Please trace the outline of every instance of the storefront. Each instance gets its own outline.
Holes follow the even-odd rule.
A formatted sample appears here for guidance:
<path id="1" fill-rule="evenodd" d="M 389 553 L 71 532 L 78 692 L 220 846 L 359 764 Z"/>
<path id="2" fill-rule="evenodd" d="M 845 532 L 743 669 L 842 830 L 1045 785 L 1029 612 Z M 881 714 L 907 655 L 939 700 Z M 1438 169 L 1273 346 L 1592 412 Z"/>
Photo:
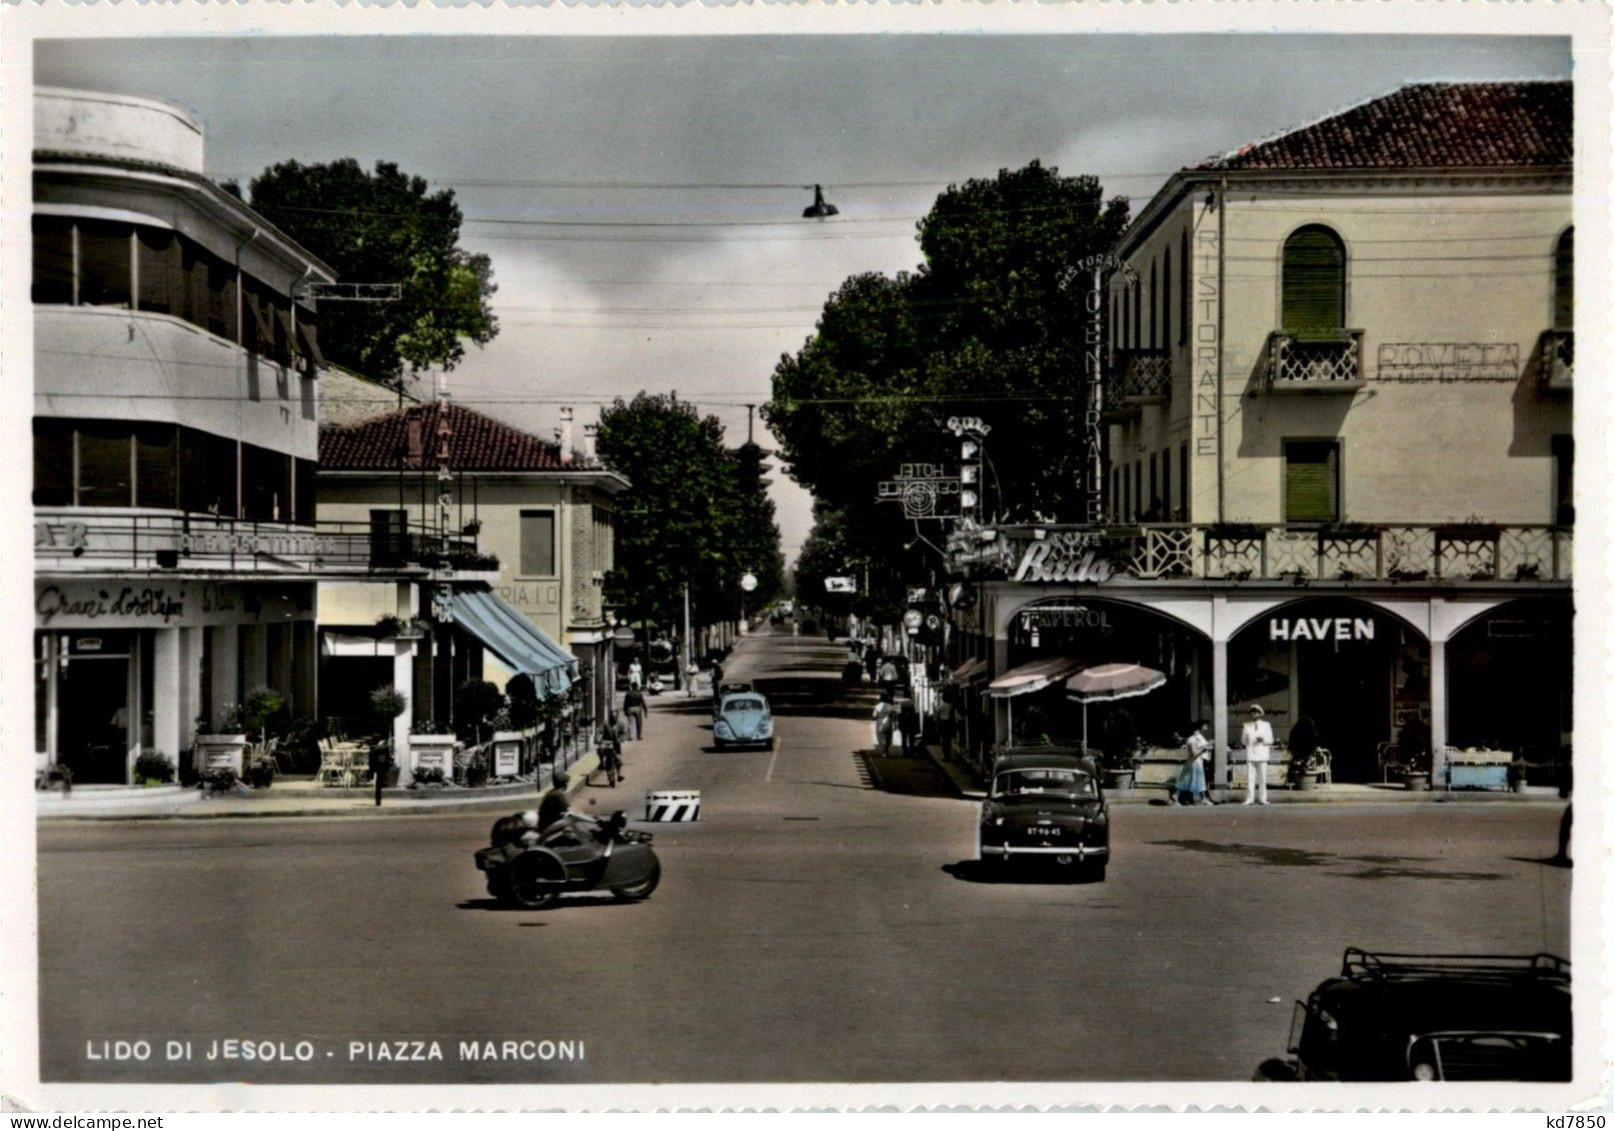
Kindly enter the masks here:
<path id="1" fill-rule="evenodd" d="M 1548 763 L 1562 760 L 1571 738 L 1573 689 L 1572 608 L 1570 598 L 1537 598 L 1507 602 L 1475 618 L 1454 634 L 1447 648 L 1448 692 L 1451 706 L 1450 743 L 1453 747 L 1501 749 L 1523 753 L 1529 762 Z"/>
<path id="2" fill-rule="evenodd" d="M 135 762 L 142 753 L 158 753 L 177 768 L 199 729 L 213 729 L 254 687 L 267 686 L 279 692 L 290 718 L 315 712 L 313 590 L 312 584 L 245 584 L 178 580 L 155 583 L 138 579 L 97 578 L 36 581 L 34 637 L 37 769 L 66 767 L 80 784 L 131 784 Z"/>

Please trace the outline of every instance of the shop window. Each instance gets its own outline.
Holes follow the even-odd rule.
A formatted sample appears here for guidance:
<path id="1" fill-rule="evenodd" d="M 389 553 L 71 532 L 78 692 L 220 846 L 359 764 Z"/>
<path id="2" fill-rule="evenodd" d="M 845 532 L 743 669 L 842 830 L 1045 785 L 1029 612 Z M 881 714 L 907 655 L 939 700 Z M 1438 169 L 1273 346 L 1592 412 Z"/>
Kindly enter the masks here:
<path id="1" fill-rule="evenodd" d="M 555 575 L 555 513 L 548 510 L 522 510 L 520 514 L 520 565 L 521 577 L 549 577 Z"/>
<path id="2" fill-rule="evenodd" d="M 67 506 L 73 503 L 74 436 L 71 422 L 57 419 L 36 417 L 33 422 L 33 453 L 34 457 L 33 502 L 35 506 Z"/>
<path id="3" fill-rule="evenodd" d="M 1553 329 L 1572 330 L 1574 325 L 1574 279 L 1573 228 L 1568 228 L 1557 241 L 1554 258 L 1554 292 Z"/>
<path id="4" fill-rule="evenodd" d="M 1559 525 L 1572 525 L 1574 521 L 1573 469 L 1574 457 L 1574 438 L 1570 435 L 1556 435 L 1552 441 L 1555 469 L 1555 522 Z"/>
<path id="5" fill-rule="evenodd" d="M 173 231 L 141 227 L 136 229 L 138 262 L 139 310 L 183 316 L 186 308 L 186 301 L 179 238 Z"/>
<path id="6" fill-rule="evenodd" d="M 131 306 L 131 225 L 81 220 L 78 224 L 78 300 L 82 305 L 126 307 Z"/>
<path id="7" fill-rule="evenodd" d="M 74 261 L 72 223 L 70 219 L 50 216 L 35 216 L 32 223 L 33 243 L 32 302 L 39 304 L 71 304 L 73 300 Z"/>
<path id="8" fill-rule="evenodd" d="M 130 423 L 90 421 L 79 423 L 77 430 L 78 460 L 77 505 L 89 507 L 128 507 L 133 505 L 132 476 L 132 429 Z"/>
<path id="9" fill-rule="evenodd" d="M 161 424 L 139 424 L 134 430 L 137 506 L 172 510 L 177 506 L 178 460 L 177 428 L 173 425 Z"/>
<path id="10" fill-rule="evenodd" d="M 1293 233 L 1285 243 L 1283 259 L 1282 303 L 1282 330 L 1300 339 L 1335 340 L 1339 338 L 1345 322 L 1345 279 L 1346 259 L 1343 245 L 1335 233 L 1321 226 L 1307 226 Z"/>
<path id="11" fill-rule="evenodd" d="M 1337 441 L 1286 441 L 1285 446 L 1285 522 L 1290 523 L 1334 522 L 1339 520 L 1339 445 Z"/>

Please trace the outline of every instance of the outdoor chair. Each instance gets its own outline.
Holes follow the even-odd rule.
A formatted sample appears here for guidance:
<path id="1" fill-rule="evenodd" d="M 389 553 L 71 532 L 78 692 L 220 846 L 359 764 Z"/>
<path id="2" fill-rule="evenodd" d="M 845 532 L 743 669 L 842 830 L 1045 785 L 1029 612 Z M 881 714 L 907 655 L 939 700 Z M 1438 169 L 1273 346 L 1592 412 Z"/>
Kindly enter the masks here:
<path id="1" fill-rule="evenodd" d="M 1401 772 L 1406 768 L 1401 759 L 1398 745 L 1388 741 L 1379 743 L 1376 752 L 1378 769 L 1382 776 L 1382 783 L 1390 783 L 1392 772 Z"/>
<path id="2" fill-rule="evenodd" d="M 316 775 L 316 784 L 323 786 L 341 786 L 346 787 L 352 784 L 348 753 L 344 751 L 326 750 L 322 752 L 321 764 Z"/>

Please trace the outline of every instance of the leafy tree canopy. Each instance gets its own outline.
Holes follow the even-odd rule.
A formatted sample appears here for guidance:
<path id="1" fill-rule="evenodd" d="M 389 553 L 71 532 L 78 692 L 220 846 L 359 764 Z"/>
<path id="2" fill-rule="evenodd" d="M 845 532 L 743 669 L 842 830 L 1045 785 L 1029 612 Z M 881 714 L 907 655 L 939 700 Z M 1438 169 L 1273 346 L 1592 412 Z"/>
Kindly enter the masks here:
<path id="1" fill-rule="evenodd" d="M 608 579 L 608 599 L 632 621 L 674 626 L 682 621 L 684 585 L 690 585 L 694 623 L 704 624 L 739 616 L 742 605 L 741 575 L 749 571 L 759 576 L 759 587 L 747 600 L 747 608 L 758 607 L 777 591 L 783 568 L 772 502 L 767 498 L 761 449 L 749 444 L 734 452 L 723 446 L 723 428 L 715 416 L 701 417 L 694 406 L 671 396 L 641 392 L 630 402 L 619 399 L 602 413 L 597 447 L 602 461 L 628 478 L 632 486 L 619 500 L 615 529 L 615 568 Z"/>
<path id="2" fill-rule="evenodd" d="M 796 355 L 782 357 L 774 373 L 772 400 L 763 408 L 791 475 L 852 526 L 873 523 L 889 551 L 915 535 L 893 504 L 875 504 L 876 483 L 893 477 L 903 461 L 958 464 L 958 443 L 944 426 L 952 415 L 979 416 L 993 428 L 987 444 L 986 507 L 999 517 L 1074 516 L 1081 508 L 1083 384 L 1081 295 L 1061 288 L 1062 277 L 1077 260 L 1112 248 L 1128 221 L 1126 199 L 1105 200 L 1095 177 L 1067 177 L 1034 161 L 1028 167 L 946 189 L 917 228 L 923 261 L 913 274 L 854 276 L 828 299 L 815 332 Z"/>
<path id="3" fill-rule="evenodd" d="M 495 336 L 499 327 L 487 301 L 496 289 L 488 256 L 465 252 L 458 244 L 462 216 L 451 189 L 429 194 L 426 180 L 404 174 L 394 164 L 378 161 L 372 174 L 350 158 L 307 166 L 291 160 L 271 167 L 250 182 L 251 205 L 293 239 L 328 263 L 344 283 L 400 283 L 403 297 L 398 302 L 328 304 L 320 325 L 322 349 L 331 359 L 369 376 L 396 384 L 408 373 L 433 365 L 450 369 L 463 358 L 466 340 L 483 346 Z"/>

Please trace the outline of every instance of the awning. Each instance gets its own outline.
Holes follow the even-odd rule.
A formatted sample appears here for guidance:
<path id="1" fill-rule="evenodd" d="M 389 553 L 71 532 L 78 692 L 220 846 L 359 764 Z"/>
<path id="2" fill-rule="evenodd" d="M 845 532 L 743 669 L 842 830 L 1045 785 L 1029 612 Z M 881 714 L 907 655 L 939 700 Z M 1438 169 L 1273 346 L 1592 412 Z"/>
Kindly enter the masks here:
<path id="1" fill-rule="evenodd" d="M 1069 657 L 1053 657 L 1018 666 L 1003 674 L 989 684 L 988 695 L 995 698 L 1007 698 L 1041 691 L 1063 680 L 1083 667 L 1085 661 Z"/>
<path id="2" fill-rule="evenodd" d="M 980 658 L 972 658 L 965 661 L 953 670 L 952 677 L 957 683 L 969 683 L 986 677 L 988 669 L 987 661 Z"/>
<path id="3" fill-rule="evenodd" d="M 492 592 L 455 592 L 449 602 L 454 622 L 473 635 L 509 667 L 532 678 L 536 687 L 553 695 L 564 692 L 570 687 L 576 660 L 563 647 L 552 640 L 526 616 Z"/>

